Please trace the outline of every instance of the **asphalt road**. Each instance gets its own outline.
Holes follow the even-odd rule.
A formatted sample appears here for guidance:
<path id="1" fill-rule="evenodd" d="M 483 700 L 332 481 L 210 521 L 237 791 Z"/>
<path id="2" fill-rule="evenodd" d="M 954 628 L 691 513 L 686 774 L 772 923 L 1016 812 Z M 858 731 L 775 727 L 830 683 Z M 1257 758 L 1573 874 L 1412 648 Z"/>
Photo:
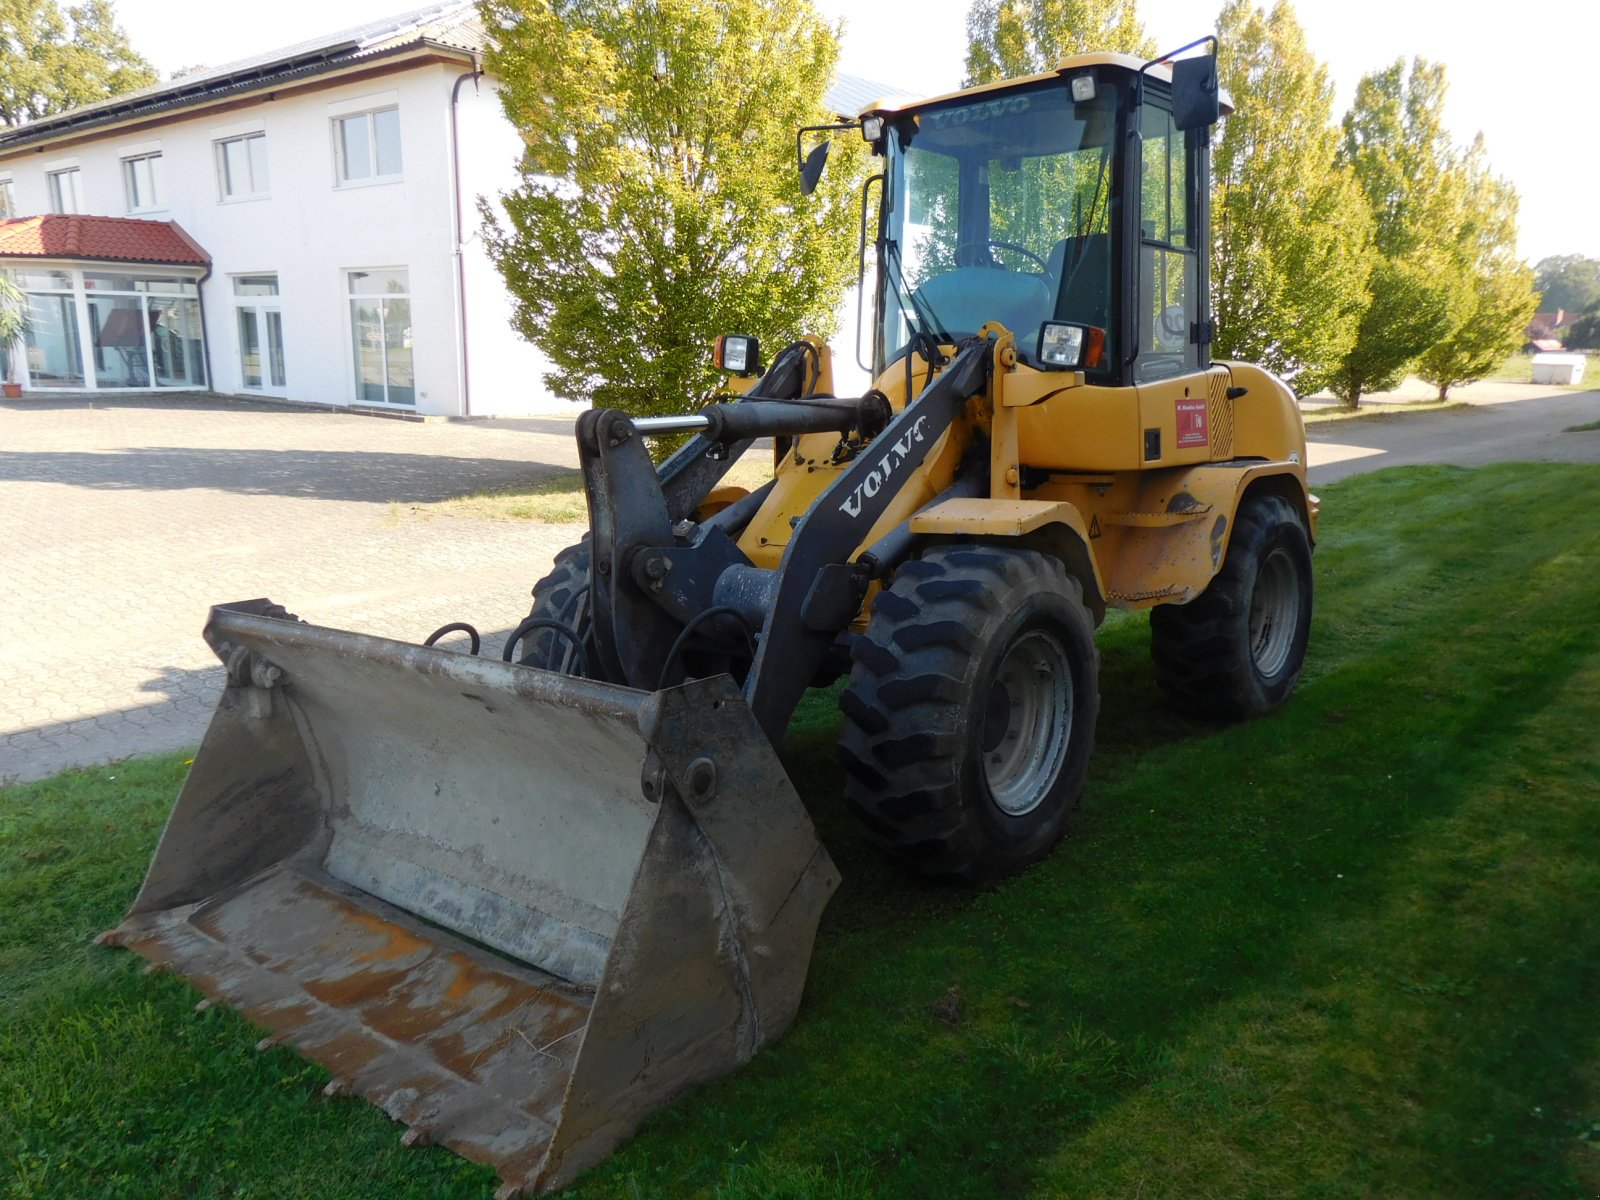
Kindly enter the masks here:
<path id="1" fill-rule="evenodd" d="M 1466 408 L 1414 414 L 1388 414 L 1308 425 L 1308 473 L 1312 483 L 1323 484 L 1355 474 L 1392 467 L 1440 463 L 1470 466 L 1506 461 L 1555 462 L 1600 462 L 1600 429 L 1568 434 L 1567 428 L 1600 420 L 1600 391 L 1543 393 L 1529 385 L 1500 387 L 1508 398 L 1495 402 L 1476 402 Z"/>

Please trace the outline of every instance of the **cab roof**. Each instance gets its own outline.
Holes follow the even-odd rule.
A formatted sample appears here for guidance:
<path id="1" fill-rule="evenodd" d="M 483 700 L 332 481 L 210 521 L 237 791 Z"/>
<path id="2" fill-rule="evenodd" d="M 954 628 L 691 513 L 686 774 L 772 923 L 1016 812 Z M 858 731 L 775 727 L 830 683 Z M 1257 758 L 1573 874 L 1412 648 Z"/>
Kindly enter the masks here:
<path id="1" fill-rule="evenodd" d="M 1130 55 L 1108 52 L 1095 52 L 1064 57 L 1054 70 L 986 83 L 924 99 L 882 99 L 863 108 L 859 115 L 899 112 L 935 103 L 967 97 L 973 97 L 1026 84 L 1051 80 L 1087 67 L 1116 67 L 1137 74 L 1146 64 L 1147 60 Z M 1150 67 L 1149 76 L 1170 85 L 1171 71 L 1169 63 L 1162 62 Z M 1225 116 L 1234 112 L 1230 97 L 1224 92 L 1220 97 L 1221 114 Z"/>

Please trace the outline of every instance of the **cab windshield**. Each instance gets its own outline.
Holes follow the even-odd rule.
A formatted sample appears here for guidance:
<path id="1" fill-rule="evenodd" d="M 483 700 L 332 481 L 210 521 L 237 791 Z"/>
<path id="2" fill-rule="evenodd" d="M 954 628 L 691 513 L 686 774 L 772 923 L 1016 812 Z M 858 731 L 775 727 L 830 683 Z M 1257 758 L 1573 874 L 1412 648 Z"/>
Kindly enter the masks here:
<path id="1" fill-rule="evenodd" d="M 1041 323 L 1058 318 L 1107 330 L 1105 363 L 1113 362 L 1111 202 L 1114 180 L 1119 89 L 1102 79 L 1093 98 L 1075 103 L 1065 78 L 1031 88 L 924 109 L 891 122 L 888 139 L 888 189 L 880 245 L 882 311 L 876 346 L 879 369 L 900 357 L 918 334 L 947 342 L 974 335 L 985 322 L 998 321 L 1015 335 L 1019 354 L 1027 361 L 1034 353 Z"/>

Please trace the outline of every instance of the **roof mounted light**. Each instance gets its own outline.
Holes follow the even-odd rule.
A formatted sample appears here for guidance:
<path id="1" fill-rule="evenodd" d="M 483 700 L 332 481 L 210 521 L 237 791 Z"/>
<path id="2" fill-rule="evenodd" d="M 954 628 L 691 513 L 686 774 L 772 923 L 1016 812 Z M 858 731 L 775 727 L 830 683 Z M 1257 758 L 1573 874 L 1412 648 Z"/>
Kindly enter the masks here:
<path id="1" fill-rule="evenodd" d="M 881 139 L 884 129 L 884 118 L 880 115 L 871 115 L 861 118 L 861 129 L 864 140 L 870 143 L 875 143 Z"/>
<path id="2" fill-rule="evenodd" d="M 1077 104 L 1092 101 L 1096 95 L 1096 86 L 1094 74 L 1084 74 L 1073 77 L 1070 82 L 1070 87 L 1072 98 Z"/>

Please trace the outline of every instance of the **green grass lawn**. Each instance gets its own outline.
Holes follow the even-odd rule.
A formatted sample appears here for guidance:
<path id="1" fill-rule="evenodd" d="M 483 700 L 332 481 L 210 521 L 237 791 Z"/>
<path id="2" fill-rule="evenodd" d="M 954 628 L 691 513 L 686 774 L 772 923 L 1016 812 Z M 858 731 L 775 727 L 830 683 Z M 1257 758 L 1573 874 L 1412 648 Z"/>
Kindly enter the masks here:
<path id="1" fill-rule="evenodd" d="M 1408 415 L 1463 410 L 1473 406 L 1465 402 L 1449 400 L 1443 401 L 1432 400 L 1409 403 L 1386 403 L 1379 405 L 1371 404 L 1352 410 L 1334 407 L 1315 409 L 1302 413 L 1302 419 L 1307 426 L 1350 421 L 1384 420 Z"/>
<path id="2" fill-rule="evenodd" d="M 846 880 L 825 917 L 797 1025 L 741 1074 L 690 1094 L 572 1191 L 582 1197 L 828 1198 L 1595 1197 L 1600 1176 L 1600 576 L 1599 467 L 1418 468 L 1363 476 L 1326 487 L 1312 653 L 1299 695 L 1276 717 L 1220 730 L 1166 711 L 1150 679 L 1147 621 L 1115 616 L 1103 630 L 1102 731 L 1083 810 L 1057 854 L 1020 878 L 987 892 L 922 884 L 862 847 L 840 803 L 832 695 L 810 697 L 784 745 L 784 758 Z M 256 1053 L 256 1033 L 170 976 L 144 976 L 134 955 L 90 946 L 130 901 L 183 770 L 179 756 L 73 774 L 0 792 L 0 1197 L 487 1197 L 493 1176 L 439 1149 L 402 1150 L 397 1127 L 364 1101 L 322 1099 L 323 1073 L 284 1050 Z"/>
<path id="3" fill-rule="evenodd" d="M 1516 354 L 1509 358 L 1503 366 L 1488 378 L 1508 382 L 1531 382 L 1532 374 L 1532 354 Z M 1600 389 L 1600 353 L 1589 352 L 1587 356 L 1587 365 L 1579 386 L 1586 389 Z"/>

